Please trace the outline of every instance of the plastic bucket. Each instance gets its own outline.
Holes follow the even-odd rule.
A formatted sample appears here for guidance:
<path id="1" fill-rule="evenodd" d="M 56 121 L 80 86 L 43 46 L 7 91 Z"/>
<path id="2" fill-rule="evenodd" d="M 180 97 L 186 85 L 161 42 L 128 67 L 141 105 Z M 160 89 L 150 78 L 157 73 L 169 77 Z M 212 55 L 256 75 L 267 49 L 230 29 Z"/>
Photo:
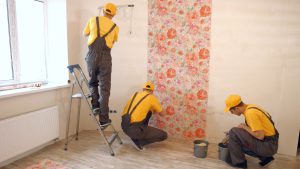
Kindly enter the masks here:
<path id="1" fill-rule="evenodd" d="M 205 158 L 207 156 L 208 144 L 209 144 L 208 141 L 202 140 L 195 140 L 194 143 L 194 156 L 198 158 Z"/>
<path id="2" fill-rule="evenodd" d="M 227 145 L 222 144 L 224 143 L 219 143 L 218 146 L 219 159 L 225 161 L 226 161 L 226 160 L 228 157 L 229 153 Z"/>

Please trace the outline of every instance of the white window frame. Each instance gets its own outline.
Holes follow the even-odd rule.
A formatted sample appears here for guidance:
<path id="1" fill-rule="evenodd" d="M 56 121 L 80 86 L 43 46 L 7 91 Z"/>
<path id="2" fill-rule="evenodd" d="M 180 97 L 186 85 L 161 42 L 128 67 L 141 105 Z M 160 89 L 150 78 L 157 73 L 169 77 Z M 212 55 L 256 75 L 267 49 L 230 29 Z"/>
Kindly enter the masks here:
<path id="1" fill-rule="evenodd" d="M 13 79 L 11 80 L 0 80 L 0 90 L 14 89 L 22 87 L 26 87 L 26 85 L 30 86 L 34 83 L 40 83 L 44 84 L 47 83 L 48 74 L 47 71 L 47 63 L 45 63 L 46 71 L 46 78 L 44 79 L 40 79 L 35 81 L 21 82 L 20 79 L 20 62 L 18 50 L 18 38 L 16 12 L 16 5 L 15 0 L 6 0 L 7 2 L 7 11 L 8 19 L 9 31 L 10 49 L 11 53 L 12 69 L 12 73 Z M 48 44 L 47 27 L 47 11 L 46 4 L 47 4 L 46 0 L 32 0 L 43 3 L 43 5 L 44 11 L 43 9 L 44 17 L 44 35 L 45 43 L 44 41 L 45 47 L 45 62 L 47 62 L 48 49 L 47 48 Z"/>

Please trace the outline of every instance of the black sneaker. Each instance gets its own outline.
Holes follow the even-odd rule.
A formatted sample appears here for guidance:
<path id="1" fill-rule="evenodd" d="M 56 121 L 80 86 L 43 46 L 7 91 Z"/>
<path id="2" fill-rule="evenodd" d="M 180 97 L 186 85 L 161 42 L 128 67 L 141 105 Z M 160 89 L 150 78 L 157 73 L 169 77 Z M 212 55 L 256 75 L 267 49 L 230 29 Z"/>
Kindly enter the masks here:
<path id="1" fill-rule="evenodd" d="M 142 151 L 143 150 L 143 146 L 141 145 L 140 144 L 138 140 L 136 139 L 131 139 L 134 144 L 134 146 L 138 151 Z"/>
<path id="2" fill-rule="evenodd" d="M 269 163 L 270 165 L 270 161 L 271 163 L 274 159 L 272 156 L 270 157 L 265 157 L 265 159 L 260 162 L 259 163 L 260 166 L 264 166 L 263 167 L 268 165 Z"/>
<path id="3" fill-rule="evenodd" d="M 247 162 L 245 159 L 245 161 L 241 163 L 231 165 L 234 167 L 239 168 L 247 169 Z"/>
<path id="4" fill-rule="evenodd" d="M 100 108 L 95 108 L 92 110 L 95 117 L 97 115 L 100 114 Z"/>
<path id="5" fill-rule="evenodd" d="M 100 121 L 101 126 L 102 125 L 106 125 L 111 123 L 111 119 L 107 119 L 106 121 Z"/>
<path id="6" fill-rule="evenodd" d="M 111 119 L 108 119 L 108 120 L 101 122 L 100 120 L 101 130 L 103 130 L 108 127 L 111 123 Z"/>
<path id="7" fill-rule="evenodd" d="M 241 168 L 246 169 L 247 167 L 247 161 L 246 160 L 243 162 L 236 164 L 232 164 L 232 162 L 230 158 L 228 158 L 225 162 L 232 167 L 239 168 Z"/>

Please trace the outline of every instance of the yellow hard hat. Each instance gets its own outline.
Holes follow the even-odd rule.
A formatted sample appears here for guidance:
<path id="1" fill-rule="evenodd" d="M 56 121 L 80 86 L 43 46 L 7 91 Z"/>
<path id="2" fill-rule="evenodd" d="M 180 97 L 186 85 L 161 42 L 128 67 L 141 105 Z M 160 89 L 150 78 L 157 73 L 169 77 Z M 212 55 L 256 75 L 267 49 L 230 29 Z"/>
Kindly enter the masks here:
<path id="1" fill-rule="evenodd" d="M 224 112 L 227 112 L 232 108 L 240 104 L 241 102 L 241 96 L 237 95 L 233 94 L 235 95 L 231 95 L 226 98 L 225 102 L 226 106 L 224 110 Z"/>
<path id="2" fill-rule="evenodd" d="M 108 14 L 114 16 L 116 14 L 117 8 L 115 4 L 111 3 L 107 3 L 104 8 L 103 11 Z"/>
<path id="3" fill-rule="evenodd" d="M 145 83 L 143 87 L 145 89 L 153 91 L 154 90 L 154 86 L 152 82 L 149 81 Z"/>

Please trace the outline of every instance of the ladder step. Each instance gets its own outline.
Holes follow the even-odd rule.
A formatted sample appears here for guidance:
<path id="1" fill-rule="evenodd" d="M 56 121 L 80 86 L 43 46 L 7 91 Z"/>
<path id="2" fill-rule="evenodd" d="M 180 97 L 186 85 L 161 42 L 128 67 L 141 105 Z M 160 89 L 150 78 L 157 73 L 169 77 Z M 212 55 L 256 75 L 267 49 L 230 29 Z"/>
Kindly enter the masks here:
<path id="1" fill-rule="evenodd" d="M 111 123 L 106 123 L 108 124 L 100 125 L 100 127 L 105 127 L 111 125 Z"/>
<path id="2" fill-rule="evenodd" d="M 82 94 L 81 93 L 77 93 L 73 95 L 72 94 L 72 98 L 76 98 L 79 99 L 83 98 Z M 89 93 L 84 95 L 88 98 L 92 97 L 91 96 L 91 94 Z"/>
<path id="3" fill-rule="evenodd" d="M 72 98 L 78 98 L 78 99 L 82 98 L 82 97 L 81 93 L 77 93 L 73 95 L 72 94 Z"/>
<path id="4" fill-rule="evenodd" d="M 109 140 L 110 141 L 108 141 L 110 145 L 113 143 L 118 136 L 118 132 L 113 133 L 110 137 Z"/>
<path id="5" fill-rule="evenodd" d="M 101 130 L 105 130 L 110 124 L 111 126 L 111 123 L 106 123 L 108 124 L 100 125 Z"/>

